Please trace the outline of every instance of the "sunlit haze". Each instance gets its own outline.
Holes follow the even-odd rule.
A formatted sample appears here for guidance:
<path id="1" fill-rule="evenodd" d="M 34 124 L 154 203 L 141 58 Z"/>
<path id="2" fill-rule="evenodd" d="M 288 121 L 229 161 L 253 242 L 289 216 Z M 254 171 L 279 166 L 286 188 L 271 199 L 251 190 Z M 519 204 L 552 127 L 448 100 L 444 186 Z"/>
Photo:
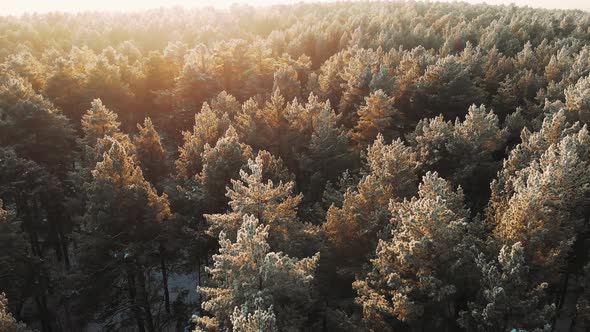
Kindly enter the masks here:
<path id="1" fill-rule="evenodd" d="M 226 8 L 235 3 L 262 6 L 276 4 L 289 4 L 303 2 L 334 2 L 325 0 L 315 1 L 279 0 L 163 0 L 145 0 L 139 1 L 133 0 L 104 0 L 100 1 L 88 0 L 60 0 L 50 1 L 28 0 L 15 1 L 11 0 L 0 0 L 0 15 L 17 15 L 35 12 L 42 13 L 56 11 L 70 12 L 89 11 L 132 11 L 163 7 L 169 7 L 180 6 L 188 8 L 211 6 L 218 8 Z M 563 0 L 559 1 L 549 0 L 489 0 L 485 1 L 477 0 L 467 0 L 468 3 L 509 4 L 513 3 L 520 6 L 525 6 L 556 9 L 575 9 L 590 10 L 590 1 L 580 0 Z"/>

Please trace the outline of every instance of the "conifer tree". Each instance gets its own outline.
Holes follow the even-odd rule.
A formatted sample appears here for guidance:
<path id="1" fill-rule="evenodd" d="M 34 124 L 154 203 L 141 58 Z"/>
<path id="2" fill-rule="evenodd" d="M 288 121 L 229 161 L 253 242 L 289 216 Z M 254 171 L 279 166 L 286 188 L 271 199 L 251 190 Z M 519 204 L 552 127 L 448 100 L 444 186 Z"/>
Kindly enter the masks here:
<path id="1" fill-rule="evenodd" d="M 123 75 L 121 67 L 118 63 L 120 59 L 113 59 L 109 60 L 107 54 L 101 54 L 90 64 L 86 70 L 85 90 L 88 100 L 92 98 L 97 98 L 102 100 L 106 104 L 118 111 L 127 110 L 132 110 L 131 106 L 135 99 L 134 95 L 130 88 L 128 83 L 124 81 Z M 130 125 L 135 123 L 135 112 L 130 111 L 120 114 L 126 124 L 126 128 L 130 128 Z"/>
<path id="2" fill-rule="evenodd" d="M 495 234 L 500 243 L 510 245 L 517 242 L 523 243 L 527 260 L 535 272 L 549 273 L 562 266 L 573 243 L 579 224 L 580 212 L 579 207 L 588 205 L 587 195 L 590 179 L 588 143 L 590 139 L 587 130 L 585 126 L 581 130 L 569 134 L 550 146 L 541 156 L 516 174 L 506 205 L 500 205 L 494 214 L 496 226 Z"/>
<path id="3" fill-rule="evenodd" d="M 96 99 L 92 101 L 91 106 L 82 117 L 82 129 L 84 136 L 81 141 L 84 151 L 84 159 L 85 165 L 88 169 L 92 169 L 102 156 L 110 147 L 110 141 L 102 141 L 106 137 L 111 137 L 120 141 L 128 151 L 132 149 L 131 143 L 128 136 L 120 131 L 120 122 L 118 122 L 118 115 L 106 108 L 100 99 Z"/>
<path id="4" fill-rule="evenodd" d="M 514 192 L 514 187 L 518 172 L 527 167 L 534 161 L 538 160 L 541 156 L 551 145 L 556 144 L 563 138 L 568 135 L 578 132 L 580 128 L 579 124 L 570 125 L 567 121 L 564 109 L 550 115 L 544 118 L 541 128 L 536 132 L 531 133 L 527 128 L 523 129 L 520 135 L 521 143 L 512 149 L 508 157 L 503 163 L 503 168 L 498 172 L 498 177 L 492 184 L 492 196 L 490 200 L 490 208 L 498 215 L 507 207 L 508 201 Z"/>
<path id="5" fill-rule="evenodd" d="M 29 83 L 20 77 L 0 72 L 0 147 L 9 147 L 15 150 L 20 156 L 34 161 L 44 167 L 51 173 L 63 179 L 66 173 L 72 166 L 74 142 L 74 131 L 68 119 L 46 99 L 35 92 Z"/>
<path id="6" fill-rule="evenodd" d="M 590 89 L 590 75 L 579 79 L 575 85 L 570 86 L 564 91 L 565 95 L 565 108 L 567 111 L 567 115 L 571 122 L 579 121 L 586 124 L 590 124 L 590 99 L 588 96 L 588 92 Z"/>
<path id="7" fill-rule="evenodd" d="M 231 179 L 237 178 L 241 169 L 246 165 L 248 159 L 252 157 L 252 149 L 248 146 L 240 142 L 237 133 L 231 125 L 222 138 L 220 138 L 212 148 L 207 143 L 201 156 L 203 166 L 202 170 L 196 177 L 197 182 L 202 190 L 205 208 L 205 212 L 214 212 L 218 211 L 223 207 L 226 200 L 224 196 L 225 190 Z"/>
<path id="8" fill-rule="evenodd" d="M 0 293 L 0 331 L 7 332 L 33 332 L 27 328 L 25 324 L 17 322 L 13 317 L 7 310 L 8 302 L 6 298 L 4 293 Z"/>
<path id="9" fill-rule="evenodd" d="M 56 60 L 55 68 L 50 74 L 45 85 L 43 94 L 49 98 L 55 106 L 61 109 L 68 118 L 77 126 L 80 122 L 85 109 L 84 105 L 88 101 L 84 95 L 85 75 L 78 71 L 74 63 L 70 59 L 61 58 Z"/>
<path id="10" fill-rule="evenodd" d="M 86 296 L 92 297 L 98 302 L 125 296 L 129 302 L 132 313 L 139 331 L 155 331 L 154 323 L 146 287 L 145 274 L 148 253 L 155 250 L 153 243 L 160 231 L 161 223 L 170 218 L 170 210 L 166 194 L 158 196 L 155 190 L 144 178 L 142 172 L 120 142 L 111 139 L 112 145 L 92 172 L 93 180 L 87 186 L 88 203 L 82 227 L 84 266 L 88 276 L 100 276 L 101 280 L 122 285 L 128 294 L 122 293 L 115 289 L 108 293 L 97 284 L 84 290 Z M 108 308 L 102 314 L 102 318 L 107 318 L 116 313 L 116 308 Z M 104 268 L 111 265 L 109 269 Z"/>
<path id="11" fill-rule="evenodd" d="M 285 159 L 289 156 L 290 146 L 290 142 L 288 142 L 288 122 L 286 116 L 286 106 L 285 99 L 282 95 L 280 89 L 275 89 L 272 94 L 269 100 L 267 100 L 263 107 L 257 110 L 256 115 L 256 128 L 258 136 L 255 146 L 260 149 L 264 149 L 276 156 Z"/>
<path id="12" fill-rule="evenodd" d="M 257 306 L 253 313 L 248 313 L 248 309 L 244 308 L 239 309 L 235 307 L 231 317 L 231 321 L 233 327 L 232 331 L 239 332 L 253 332 L 262 331 L 277 332 L 276 322 L 277 321 L 271 305 L 268 309 L 260 308 L 260 306 L 263 302 L 262 298 L 258 298 L 254 301 Z"/>
<path id="13" fill-rule="evenodd" d="M 428 66 L 423 75 L 416 83 L 414 100 L 416 109 L 423 109 L 423 117 L 436 115 L 442 113 L 451 118 L 463 115 L 470 105 L 481 103 L 485 95 L 482 90 L 475 82 L 471 68 L 461 63 L 456 56 L 448 56 L 443 58 L 439 58 L 436 63 Z"/>
<path id="14" fill-rule="evenodd" d="M 195 115 L 195 123 L 192 132 L 183 132 L 184 141 L 183 145 L 179 148 L 179 156 L 176 162 L 176 166 L 177 176 L 181 179 L 190 179 L 202 170 L 202 166 L 201 155 L 205 149 L 205 145 L 215 146 L 218 139 L 221 138 L 228 129 L 230 122 L 227 114 L 218 114 L 214 113 L 206 102 L 202 107 L 201 112 Z"/>
<path id="15" fill-rule="evenodd" d="M 240 179 L 231 181 L 232 187 L 228 187 L 226 196 L 230 199 L 229 205 L 231 210 L 224 214 L 215 214 L 205 215 L 210 225 L 209 234 L 216 236 L 223 231 L 229 239 L 233 239 L 245 215 L 252 215 L 258 219 L 260 223 L 269 227 L 270 236 L 268 240 L 271 249 L 291 253 L 300 253 L 302 248 L 301 238 L 304 225 L 297 217 L 297 208 L 303 197 L 301 194 L 293 195 L 294 182 L 284 183 L 280 180 L 277 184 L 268 179 L 264 179 L 263 175 L 265 171 L 263 158 L 259 156 L 254 160 L 248 160 L 249 173 L 244 170 L 240 170 Z"/>
<path id="16" fill-rule="evenodd" d="M 295 177 L 289 170 L 285 165 L 282 159 L 274 156 L 269 152 L 264 150 L 260 150 L 257 154 L 256 159 L 261 158 L 262 177 L 262 181 L 264 182 L 269 180 L 276 184 L 280 183 L 280 182 L 284 183 L 295 182 Z"/>
<path id="17" fill-rule="evenodd" d="M 375 257 L 372 261 L 372 270 L 365 279 L 356 281 L 354 287 L 358 293 L 357 301 L 362 307 L 366 322 L 375 329 L 386 330 L 394 329 L 395 319 L 417 328 L 433 329 L 442 326 L 446 326 L 455 319 L 454 302 L 462 285 L 461 280 L 470 274 L 461 275 L 468 269 L 471 254 L 468 249 L 472 244 L 468 234 L 468 225 L 467 220 L 469 213 L 464 204 L 464 197 L 461 189 L 454 191 L 449 184 L 435 173 L 427 173 L 424 177 L 417 197 L 399 202 L 390 202 L 391 222 L 394 226 L 391 239 L 380 240 Z"/>
<path id="18" fill-rule="evenodd" d="M 229 94 L 225 91 L 221 91 L 216 97 L 211 100 L 211 109 L 217 114 L 226 114 L 233 119 L 238 112 L 242 109 L 240 104 L 235 97 Z"/>
<path id="19" fill-rule="evenodd" d="M 390 144 L 385 144 L 383 137 L 379 135 L 372 146 L 368 147 L 367 158 L 368 174 L 359 182 L 356 190 L 348 189 L 344 195 L 342 207 L 331 206 L 328 210 L 324 227 L 328 242 L 334 256 L 333 261 L 339 268 L 343 276 L 350 278 L 361 271 L 362 266 L 373 253 L 379 239 L 387 236 L 391 230 L 387 206 L 391 200 L 401 200 L 405 197 L 411 197 L 417 190 L 417 165 L 416 154 L 398 139 Z"/>
<path id="20" fill-rule="evenodd" d="M 378 134 L 382 134 L 388 140 L 395 136 L 393 125 L 394 117 L 396 111 L 393 106 L 394 102 L 393 98 L 388 97 L 382 90 L 378 90 L 372 93 L 367 97 L 365 97 L 365 102 L 358 111 L 359 119 L 354 129 L 352 137 L 355 142 L 361 147 L 371 144 L 376 139 Z"/>
<path id="21" fill-rule="evenodd" d="M 273 91 L 278 89 L 284 98 L 289 101 L 294 99 L 301 95 L 302 90 L 301 85 L 298 79 L 298 74 L 292 66 L 288 65 L 283 65 L 276 70 L 274 74 Z"/>
<path id="22" fill-rule="evenodd" d="M 349 134 L 337 125 L 338 117 L 332 109 L 328 100 L 316 110 L 309 110 L 317 98 L 310 95 L 310 100 L 306 106 L 308 115 L 302 122 L 306 123 L 306 126 L 312 126 L 309 130 L 309 142 L 298 156 L 299 162 L 299 167 L 303 173 L 301 177 L 307 181 L 300 181 L 300 185 L 305 189 L 307 199 L 312 200 L 317 200 L 327 181 L 335 180 L 337 175 L 349 168 L 354 167 L 358 162 L 354 155 L 349 149 Z M 306 132 L 296 131 L 295 137 L 308 137 Z"/>
<path id="23" fill-rule="evenodd" d="M 461 185 L 465 190 L 472 206 L 477 209 L 484 205 L 488 193 L 480 188 L 487 186 L 500 167 L 500 163 L 495 160 L 495 156 L 505 145 L 508 135 L 507 131 L 500 127 L 498 118 L 492 111 L 488 111 L 484 105 L 478 106 L 472 105 L 463 121 L 456 119 L 454 124 L 450 121 L 444 121 L 442 116 L 421 120 L 416 127 L 415 131 L 409 137 L 410 142 L 416 151 L 425 169 L 439 172 L 443 176 L 457 185 Z"/>
<path id="24" fill-rule="evenodd" d="M 166 152 L 163 147 L 158 132 L 156 131 L 150 118 L 145 118 L 143 126 L 137 124 L 138 133 L 134 138 L 133 143 L 135 147 L 138 163 L 146 179 L 152 183 L 160 183 L 166 174 Z"/>
<path id="25" fill-rule="evenodd" d="M 547 283 L 531 284 L 529 276 L 529 267 L 526 261 L 523 247 L 519 241 L 511 246 L 503 246 L 496 261 L 487 261 L 482 253 L 476 261 L 481 274 L 480 284 L 482 288 L 479 293 L 478 301 L 469 303 L 469 309 L 461 312 L 459 321 L 460 325 L 469 331 L 506 331 L 516 329 L 522 329 L 538 331 L 551 331 L 551 320 L 555 312 L 555 305 L 547 302 Z"/>
<path id="26" fill-rule="evenodd" d="M 364 98 L 370 93 L 369 89 L 373 74 L 377 70 L 377 66 L 379 58 L 380 49 L 376 52 L 371 49 L 367 49 L 353 48 L 354 55 L 348 61 L 340 75 L 344 81 L 342 97 L 338 105 L 338 109 L 342 116 L 342 123 L 348 128 L 353 127 L 358 119 L 356 108 L 362 103 Z"/>
<path id="27" fill-rule="evenodd" d="M 197 289 L 207 298 L 202 307 L 213 314 L 213 318 L 196 318 L 205 329 L 217 328 L 223 330 L 231 328 L 232 317 L 239 331 L 255 324 L 263 324 L 264 327 L 273 328 L 272 315 L 265 309 L 261 309 L 267 312 L 260 312 L 261 308 L 272 308 L 276 315 L 276 326 L 281 331 L 299 331 L 310 313 L 311 305 L 311 284 L 319 255 L 299 260 L 278 252 L 273 252 L 267 241 L 270 225 L 262 226 L 255 216 L 245 215 L 235 241 L 228 240 L 224 232 L 220 232 L 220 253 L 213 256 L 213 267 L 207 269 L 211 275 L 211 286 Z"/>

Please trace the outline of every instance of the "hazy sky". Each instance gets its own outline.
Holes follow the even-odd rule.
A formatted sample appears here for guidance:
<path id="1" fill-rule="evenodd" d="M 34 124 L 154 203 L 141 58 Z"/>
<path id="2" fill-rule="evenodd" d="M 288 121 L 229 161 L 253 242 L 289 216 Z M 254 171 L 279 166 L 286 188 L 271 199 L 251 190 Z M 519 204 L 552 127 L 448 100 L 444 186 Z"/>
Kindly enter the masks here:
<path id="1" fill-rule="evenodd" d="M 71 12 L 93 10 L 123 11 L 144 9 L 148 8 L 167 7 L 178 5 L 186 7 L 213 6 L 222 8 L 227 7 L 233 3 L 246 3 L 254 5 L 266 5 L 276 3 L 293 3 L 302 2 L 299 0 L 0 0 L 0 15 L 15 14 L 20 14 L 28 12 L 66 11 Z M 534 7 L 573 9 L 581 9 L 590 11 L 590 0 L 465 0 L 472 3 L 507 4 L 514 3 L 518 5 L 526 5 Z M 304 2 L 315 2 L 313 1 L 305 0 Z"/>

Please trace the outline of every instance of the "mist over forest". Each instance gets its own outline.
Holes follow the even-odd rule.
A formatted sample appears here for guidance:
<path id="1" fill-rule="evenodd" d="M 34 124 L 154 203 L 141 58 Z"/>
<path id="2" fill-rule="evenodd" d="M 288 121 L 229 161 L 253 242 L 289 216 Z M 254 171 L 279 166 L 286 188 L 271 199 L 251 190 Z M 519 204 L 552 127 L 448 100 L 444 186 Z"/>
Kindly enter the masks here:
<path id="1" fill-rule="evenodd" d="M 590 331 L 590 12 L 476 4 L 407 1 L 314 3 L 269 6 L 233 5 L 228 8 L 165 8 L 126 12 L 61 12 L 0 17 L 0 332 L 121 331 L 139 332 L 450 331 Z"/>

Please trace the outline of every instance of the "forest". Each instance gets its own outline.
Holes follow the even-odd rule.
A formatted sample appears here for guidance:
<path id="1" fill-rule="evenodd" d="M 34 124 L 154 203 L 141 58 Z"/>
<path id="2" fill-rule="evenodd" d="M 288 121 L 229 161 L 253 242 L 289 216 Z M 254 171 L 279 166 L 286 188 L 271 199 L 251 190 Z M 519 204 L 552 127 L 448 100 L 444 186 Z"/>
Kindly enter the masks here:
<path id="1" fill-rule="evenodd" d="M 0 17 L 0 332 L 110 331 L 163 332 L 426 331 L 590 331 L 590 13 L 578 10 L 548 10 L 517 6 L 404 1 L 315 3 L 265 6 L 233 5 L 229 9 L 172 7 L 132 12 L 96 12 L 28 14 Z"/>

